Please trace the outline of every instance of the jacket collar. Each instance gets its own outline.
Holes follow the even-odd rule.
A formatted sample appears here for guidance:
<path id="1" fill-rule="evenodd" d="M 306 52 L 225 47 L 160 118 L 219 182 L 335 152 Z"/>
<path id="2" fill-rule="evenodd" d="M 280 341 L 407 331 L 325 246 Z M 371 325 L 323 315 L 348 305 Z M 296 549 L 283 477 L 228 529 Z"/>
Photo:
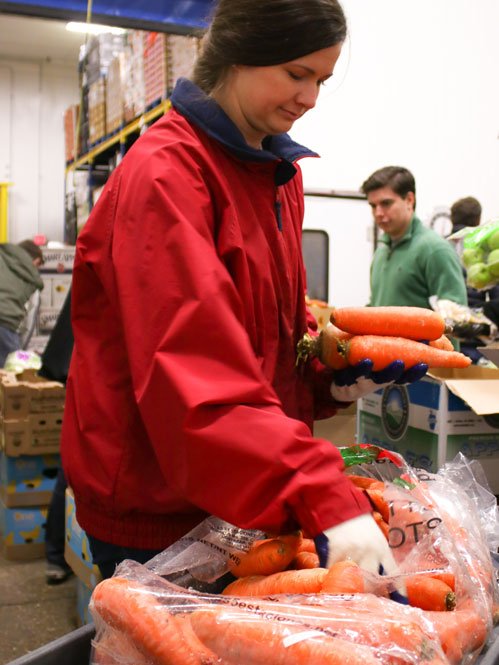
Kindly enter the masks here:
<path id="1" fill-rule="evenodd" d="M 283 163 L 282 176 L 289 171 L 289 177 L 277 184 L 283 184 L 293 176 L 296 170 L 292 164 L 297 159 L 308 156 L 318 157 L 317 153 L 293 141 L 288 134 L 281 134 L 273 136 L 267 136 L 264 140 L 264 149 L 258 150 L 250 147 L 237 127 L 217 103 L 190 80 L 185 78 L 179 78 L 171 97 L 172 106 L 190 121 L 227 148 L 231 152 L 240 159 L 245 161 L 268 162 L 278 159 L 288 163 L 288 169 Z"/>

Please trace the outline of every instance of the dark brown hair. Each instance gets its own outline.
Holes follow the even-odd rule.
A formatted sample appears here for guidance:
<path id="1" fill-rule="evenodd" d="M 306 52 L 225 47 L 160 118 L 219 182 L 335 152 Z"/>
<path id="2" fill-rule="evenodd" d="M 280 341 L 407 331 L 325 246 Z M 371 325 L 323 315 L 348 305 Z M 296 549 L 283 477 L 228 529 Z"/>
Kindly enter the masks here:
<path id="1" fill-rule="evenodd" d="M 368 177 L 361 186 L 361 191 L 366 195 L 370 192 L 385 187 L 389 187 L 402 198 L 405 198 L 408 193 L 413 192 L 416 196 L 416 190 L 415 179 L 412 173 L 406 168 L 398 166 L 388 166 L 377 170 Z"/>
<path id="2" fill-rule="evenodd" d="M 287 62 L 311 53 L 344 42 L 347 31 L 346 19 L 341 6 L 337 0 L 219 0 L 208 31 L 203 40 L 202 49 L 193 73 L 193 81 L 208 94 L 222 81 L 229 67 L 233 65 L 268 66 Z"/>
<path id="3" fill-rule="evenodd" d="M 471 196 L 460 199 L 453 204 L 451 208 L 451 220 L 453 225 L 453 229 L 456 230 L 455 227 L 476 226 L 480 224 L 482 209 L 481 205 L 477 199 Z"/>
<path id="4" fill-rule="evenodd" d="M 39 246 L 35 244 L 31 239 L 25 239 L 17 244 L 26 251 L 30 255 L 33 260 L 40 259 L 42 265 L 44 261 L 43 254 Z"/>

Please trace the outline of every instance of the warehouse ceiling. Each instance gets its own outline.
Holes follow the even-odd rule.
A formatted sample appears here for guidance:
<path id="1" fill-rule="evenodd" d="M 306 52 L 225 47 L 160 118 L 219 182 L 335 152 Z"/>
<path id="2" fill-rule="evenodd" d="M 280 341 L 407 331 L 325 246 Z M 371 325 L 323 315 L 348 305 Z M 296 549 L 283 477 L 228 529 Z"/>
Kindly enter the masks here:
<path id="1" fill-rule="evenodd" d="M 46 19 L 26 17 L 0 13 L 0 59 L 43 60 L 61 61 L 74 63 L 78 61 L 78 57 L 80 45 L 84 43 L 85 35 L 70 32 L 65 29 L 66 22 Z"/>

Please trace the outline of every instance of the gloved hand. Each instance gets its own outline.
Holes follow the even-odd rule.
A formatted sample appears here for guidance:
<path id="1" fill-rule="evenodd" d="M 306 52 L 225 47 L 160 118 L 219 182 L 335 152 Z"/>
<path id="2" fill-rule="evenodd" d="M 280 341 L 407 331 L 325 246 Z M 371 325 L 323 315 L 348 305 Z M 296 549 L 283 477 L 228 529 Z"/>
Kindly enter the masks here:
<path id="1" fill-rule="evenodd" d="M 333 382 L 331 386 L 331 393 L 334 399 L 339 402 L 352 402 L 391 383 L 402 384 L 412 383 L 422 378 L 428 370 L 428 365 L 424 363 L 419 363 L 406 370 L 403 361 L 395 360 L 382 370 L 378 371 L 372 371 L 373 361 L 369 359 L 365 359 L 357 364 L 335 372 Z"/>
<path id="2" fill-rule="evenodd" d="M 395 572 L 396 566 L 387 541 L 371 514 L 367 513 L 348 520 L 326 530 L 314 539 L 321 567 L 329 567 L 338 561 L 349 559 L 354 561 L 365 570 L 377 574 L 381 564 L 386 574 L 391 574 Z"/>
<path id="3" fill-rule="evenodd" d="M 390 550 L 388 543 L 371 514 L 363 514 L 328 529 L 314 539 L 321 567 L 329 567 L 338 561 L 350 559 L 357 563 L 364 570 L 376 574 L 392 575 L 396 573 L 397 566 Z M 407 602 L 405 597 L 406 593 L 404 585 L 399 583 L 392 599 L 402 603 Z"/>

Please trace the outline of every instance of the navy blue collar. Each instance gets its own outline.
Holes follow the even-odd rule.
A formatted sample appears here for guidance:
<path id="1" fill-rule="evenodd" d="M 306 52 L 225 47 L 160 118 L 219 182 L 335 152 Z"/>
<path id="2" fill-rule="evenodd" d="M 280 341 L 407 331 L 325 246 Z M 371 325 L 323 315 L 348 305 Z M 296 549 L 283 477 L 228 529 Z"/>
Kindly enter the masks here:
<path id="1" fill-rule="evenodd" d="M 171 97 L 171 102 L 176 110 L 220 143 L 241 160 L 263 162 L 282 160 L 288 164 L 281 164 L 279 182 L 276 184 L 283 184 L 293 177 L 296 170 L 292 163 L 301 157 L 318 157 L 317 153 L 293 141 L 288 134 L 282 134 L 266 137 L 263 143 L 264 149 L 258 150 L 248 145 L 240 131 L 215 100 L 207 95 L 189 79 L 179 78 Z"/>

